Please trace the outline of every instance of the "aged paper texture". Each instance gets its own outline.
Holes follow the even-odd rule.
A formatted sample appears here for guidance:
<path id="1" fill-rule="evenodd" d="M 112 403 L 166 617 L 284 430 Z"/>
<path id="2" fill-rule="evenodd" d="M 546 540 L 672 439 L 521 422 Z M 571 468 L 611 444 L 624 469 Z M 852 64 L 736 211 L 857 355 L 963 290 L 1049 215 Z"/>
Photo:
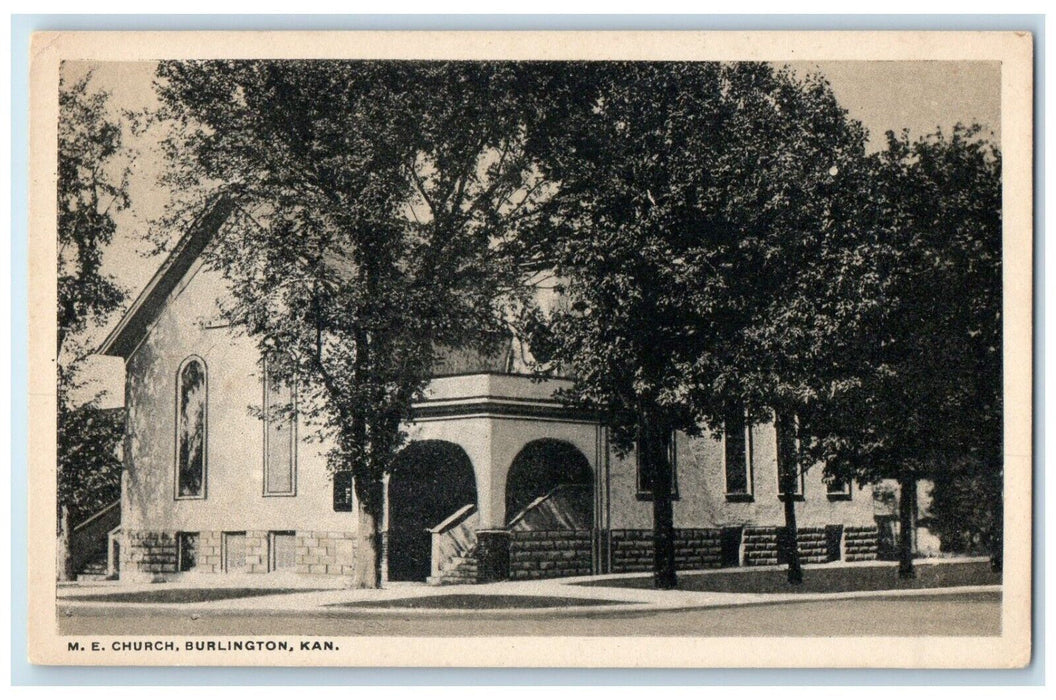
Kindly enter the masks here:
<path id="1" fill-rule="evenodd" d="M 1033 42 L 1027 32 L 77 32 L 34 35 L 31 67 L 29 636 L 32 663 L 68 665 L 1017 668 L 1031 660 Z"/>

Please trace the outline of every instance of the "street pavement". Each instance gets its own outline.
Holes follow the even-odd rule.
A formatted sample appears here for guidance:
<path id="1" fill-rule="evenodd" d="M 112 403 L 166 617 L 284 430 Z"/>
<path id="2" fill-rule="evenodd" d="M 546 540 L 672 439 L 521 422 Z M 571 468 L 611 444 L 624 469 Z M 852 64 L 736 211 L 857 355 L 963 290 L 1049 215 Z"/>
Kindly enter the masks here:
<path id="1" fill-rule="evenodd" d="M 58 586 L 58 620 L 65 633 L 103 633 L 105 627 L 117 633 L 146 634 L 151 628 L 177 634 L 238 633 L 246 630 L 246 616 L 254 618 L 253 632 L 264 633 L 268 627 L 289 630 L 335 628 L 330 633 L 355 634 L 489 634 L 570 634 L 573 628 L 577 634 L 652 633 L 670 634 L 679 629 L 692 634 L 749 634 L 753 628 L 769 636 L 784 628 L 786 634 L 829 633 L 856 628 L 869 619 L 868 629 L 852 632 L 859 635 L 904 629 L 906 634 L 1000 634 L 1000 586 L 961 586 L 954 588 L 856 592 L 754 594 L 576 585 L 581 583 L 643 576 L 634 574 L 437 587 L 411 583 L 389 583 L 379 591 L 346 588 L 347 581 L 332 578 L 260 574 L 217 578 L 192 578 L 165 583 L 88 582 Z M 159 601 L 178 593 L 185 602 L 115 602 L 90 598 L 139 592 Z M 222 588 L 236 596 L 240 588 L 254 595 L 210 600 L 192 600 L 197 586 L 205 593 Z M 920 561 L 919 566 L 939 566 L 959 560 Z M 707 574 L 723 576 L 723 569 Z"/>

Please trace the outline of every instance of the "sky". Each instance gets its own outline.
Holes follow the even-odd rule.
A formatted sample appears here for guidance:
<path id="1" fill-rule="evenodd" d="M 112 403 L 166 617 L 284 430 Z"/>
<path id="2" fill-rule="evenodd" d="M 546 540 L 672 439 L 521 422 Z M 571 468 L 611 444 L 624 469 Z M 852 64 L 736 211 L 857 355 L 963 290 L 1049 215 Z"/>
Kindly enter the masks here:
<path id="1" fill-rule="evenodd" d="M 787 64 L 800 74 L 819 72 L 827 78 L 838 101 L 853 119 L 860 121 L 870 134 L 869 149 L 878 151 L 883 145 L 885 131 L 909 130 L 911 139 L 941 130 L 948 133 L 956 123 L 981 124 L 994 142 L 1000 144 L 1000 62 L 911 61 L 843 61 L 839 62 L 794 62 Z M 143 256 L 150 246 L 142 241 L 150 220 L 159 215 L 169 196 L 156 182 L 162 166 L 154 132 L 138 137 L 126 133 L 125 143 L 141 152 L 134 162 L 129 188 L 133 207 L 116 217 L 118 230 L 112 245 L 104 257 L 104 272 L 111 274 L 130 292 L 129 305 L 161 264 L 163 258 Z M 137 112 L 159 106 L 152 85 L 155 62 L 66 63 L 63 68 L 66 79 L 75 80 L 92 70 L 91 87 L 109 92 L 112 110 Z M 102 406 L 122 406 L 123 364 L 119 358 L 95 357 L 87 366 L 87 376 L 94 380 L 85 390 L 89 392 L 106 391 Z M 99 331 L 97 342 L 121 319 L 115 313 L 109 324 Z"/>

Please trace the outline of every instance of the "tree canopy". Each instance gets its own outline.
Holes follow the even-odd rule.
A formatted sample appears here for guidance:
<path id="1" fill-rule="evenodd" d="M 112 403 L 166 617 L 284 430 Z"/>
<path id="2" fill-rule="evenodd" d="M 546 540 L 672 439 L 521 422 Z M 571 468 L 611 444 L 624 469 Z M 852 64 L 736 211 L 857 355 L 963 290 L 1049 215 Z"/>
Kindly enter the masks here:
<path id="1" fill-rule="evenodd" d="M 91 72 L 71 83 L 65 70 L 60 71 L 57 158 L 57 355 L 57 525 L 60 535 L 119 497 L 121 468 L 118 450 L 124 427 L 123 410 L 107 411 L 99 408 L 100 395 L 81 400 L 77 393 L 87 385 L 80 372 L 91 350 L 86 335 L 103 325 L 125 300 L 125 290 L 110 276 L 103 272 L 103 256 L 116 231 L 115 214 L 128 206 L 127 169 L 121 170 L 119 155 L 123 152 L 121 119 L 110 111 L 107 92 L 91 89 Z M 60 540 L 60 577 L 71 576 L 64 538 Z"/>
<path id="2" fill-rule="evenodd" d="M 950 478 L 986 481 L 993 522 L 999 530 L 1002 459 L 1002 405 L 1001 156 L 995 147 L 980 135 L 980 127 L 956 126 L 950 135 L 938 133 L 911 141 L 907 134 L 888 134 L 886 148 L 869 159 L 853 215 L 860 222 L 849 245 L 826 267 L 812 309 L 821 323 L 830 323 L 827 344 L 816 349 L 835 371 L 822 383 L 811 413 L 812 429 L 807 448 L 812 458 L 826 461 L 828 471 L 838 478 L 868 483 L 884 478 L 899 478 L 908 492 L 918 478 L 937 479 L 938 511 L 946 513 L 941 494 L 958 492 L 954 487 L 942 488 Z M 849 280 L 856 280 L 854 294 L 843 288 Z M 819 307 L 818 299 L 828 299 L 828 311 Z"/>
<path id="3" fill-rule="evenodd" d="M 92 323 L 100 323 L 124 301 L 125 293 L 112 277 L 102 272 L 103 253 L 112 240 L 116 227 L 113 214 L 129 206 L 125 173 L 113 173 L 115 157 L 123 147 L 120 123 L 108 113 L 106 92 L 90 90 L 91 73 L 72 83 L 60 74 L 59 97 L 57 193 L 58 205 L 58 348 L 61 353 L 68 338 L 82 332 Z"/>
<path id="4" fill-rule="evenodd" d="M 534 213 L 547 188 L 526 154 L 527 126 L 539 114 L 537 77 L 511 64 L 342 61 L 164 62 L 158 69 L 158 88 L 167 116 L 180 126 L 170 145 L 172 183 L 200 198 L 220 192 L 236 201 L 240 211 L 207 254 L 208 263 L 225 274 L 233 293 L 223 312 L 234 327 L 252 337 L 276 373 L 298 381 L 301 415 L 314 426 L 316 437 L 329 439 L 332 470 L 354 472 L 364 541 L 360 585 L 378 585 L 380 557 L 376 531 L 381 513 L 380 481 L 404 439 L 401 426 L 431 375 L 436 353 L 444 346 L 490 349 L 508 334 L 508 309 L 520 293 L 520 271 L 504 263 L 504 245 Z"/>
<path id="5" fill-rule="evenodd" d="M 542 171 L 559 185 L 534 243 L 549 254 L 565 283 L 566 306 L 525 324 L 536 330 L 533 347 L 576 382 L 569 398 L 597 409 L 613 427 L 615 444 L 626 451 L 637 443 L 653 481 L 656 536 L 658 586 L 674 585 L 667 444 L 674 430 L 696 435 L 706 426 L 720 431 L 729 410 L 749 411 L 755 419 L 791 400 L 806 369 L 798 365 L 786 341 L 769 343 L 775 312 L 799 281 L 798 270 L 810 264 L 831 238 L 829 202 L 835 176 L 863 156 L 865 134 L 837 103 L 826 81 L 815 75 L 800 80 L 792 71 L 755 63 L 608 63 L 579 68 L 571 79 L 579 92 L 593 96 L 584 108 L 571 111 L 543 145 Z"/>

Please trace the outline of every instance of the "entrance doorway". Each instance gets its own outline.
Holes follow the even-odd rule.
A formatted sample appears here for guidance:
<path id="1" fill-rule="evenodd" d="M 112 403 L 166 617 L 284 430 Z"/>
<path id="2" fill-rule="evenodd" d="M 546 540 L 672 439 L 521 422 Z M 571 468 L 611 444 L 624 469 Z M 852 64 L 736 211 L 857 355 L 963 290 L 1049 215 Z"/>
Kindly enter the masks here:
<path id="1" fill-rule="evenodd" d="M 506 494 L 506 523 L 511 523 L 524 513 L 524 509 L 540 497 L 553 494 L 554 503 L 548 505 L 545 513 L 541 512 L 521 525 L 527 529 L 591 529 L 593 520 L 593 472 L 586 457 L 572 444 L 554 439 L 546 438 L 533 441 L 525 445 L 512 462 L 507 479 Z"/>
<path id="2" fill-rule="evenodd" d="M 423 581 L 430 575 L 431 561 L 431 537 L 428 531 L 465 505 L 477 503 L 476 482 L 472 464 L 468 456 L 460 446 L 446 441 L 432 440 L 410 443 L 397 457 L 392 469 L 388 487 L 389 516 L 388 525 L 388 579 L 395 581 Z"/>

